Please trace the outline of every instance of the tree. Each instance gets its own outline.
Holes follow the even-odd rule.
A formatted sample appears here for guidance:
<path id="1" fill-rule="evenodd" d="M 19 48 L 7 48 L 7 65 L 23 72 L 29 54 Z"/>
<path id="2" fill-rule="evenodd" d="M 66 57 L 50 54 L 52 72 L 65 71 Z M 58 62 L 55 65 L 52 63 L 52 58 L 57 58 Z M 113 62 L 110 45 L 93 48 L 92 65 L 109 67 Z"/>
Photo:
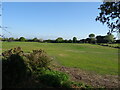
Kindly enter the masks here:
<path id="1" fill-rule="evenodd" d="M 90 43 L 91 38 L 90 40 L 90 38 L 86 38 L 85 42 L 88 43 Z"/>
<path id="2" fill-rule="evenodd" d="M 7 40 L 10 42 L 10 41 L 14 41 L 14 39 L 15 38 L 11 37 Z"/>
<path id="3" fill-rule="evenodd" d="M 20 36 L 19 41 L 25 41 L 27 40 L 23 37 L 21 37 Z"/>
<path id="4" fill-rule="evenodd" d="M 68 40 L 66 39 L 65 38 L 64 43 L 68 43 Z"/>
<path id="5" fill-rule="evenodd" d="M 2 38 L 2 41 L 8 41 L 10 39 L 6 38 Z"/>
<path id="6" fill-rule="evenodd" d="M 76 43 L 77 42 L 77 38 L 75 37 L 73 37 L 73 43 Z"/>
<path id="7" fill-rule="evenodd" d="M 89 34 L 89 38 L 95 38 L 95 34 Z"/>
<path id="8" fill-rule="evenodd" d="M 97 42 L 98 43 L 106 43 L 105 38 L 104 40 L 105 36 L 96 36 Z"/>
<path id="9" fill-rule="evenodd" d="M 57 43 L 62 43 L 63 42 L 63 38 L 62 37 L 58 37 L 56 40 Z"/>
<path id="10" fill-rule="evenodd" d="M 19 39 L 17 38 L 15 39 L 13 40 L 15 41 L 19 41 Z"/>
<path id="11" fill-rule="evenodd" d="M 96 38 L 90 38 L 90 43 L 95 44 L 96 42 Z"/>
<path id="12" fill-rule="evenodd" d="M 110 34 L 106 35 L 104 39 L 105 39 L 107 43 L 112 43 L 116 40 L 114 40 L 114 36 L 115 35 Z"/>
<path id="13" fill-rule="evenodd" d="M 33 38 L 33 41 L 36 42 L 39 40 L 37 38 Z"/>
<path id="14" fill-rule="evenodd" d="M 72 43 L 72 40 L 70 39 L 69 38 L 68 43 Z"/>
<path id="15" fill-rule="evenodd" d="M 81 38 L 80 43 L 86 43 L 86 39 L 82 39 Z"/>
<path id="16" fill-rule="evenodd" d="M 110 30 L 109 29 L 109 33 L 115 32 L 116 31 L 120 33 L 120 1 L 116 2 L 103 2 L 103 5 L 102 3 L 98 9 L 100 10 L 99 16 L 96 17 L 96 21 L 100 21 L 102 23 L 107 25 Z M 105 1 L 107 0 L 103 0 Z"/>
<path id="17" fill-rule="evenodd" d="M 109 34 L 105 35 L 107 36 L 96 36 L 97 42 L 98 43 L 113 43 L 115 41 L 114 36 L 115 35 Z"/>
<path id="18" fill-rule="evenodd" d="M 42 41 L 46 43 L 51 43 L 53 41 L 50 39 Z"/>
<path id="19" fill-rule="evenodd" d="M 89 34 L 89 41 L 87 42 L 91 43 L 95 43 L 96 42 L 95 38 L 95 34 Z"/>

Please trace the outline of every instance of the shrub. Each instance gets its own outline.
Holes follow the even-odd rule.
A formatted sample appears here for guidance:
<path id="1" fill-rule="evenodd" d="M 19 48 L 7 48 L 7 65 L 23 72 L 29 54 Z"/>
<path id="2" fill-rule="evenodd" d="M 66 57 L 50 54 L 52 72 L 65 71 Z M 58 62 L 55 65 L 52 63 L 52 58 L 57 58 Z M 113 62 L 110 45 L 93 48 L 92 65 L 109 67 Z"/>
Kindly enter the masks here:
<path id="1" fill-rule="evenodd" d="M 19 46 L 18 48 L 11 49 L 2 53 L 2 64 L 3 68 L 2 72 L 4 73 L 2 73 L 3 79 L 3 88 L 13 87 L 17 87 L 20 83 L 21 86 L 23 82 L 26 82 L 27 84 L 27 80 L 32 77 L 36 77 L 34 75 L 34 73 L 40 73 L 38 74 L 45 72 L 46 69 L 49 69 L 49 66 L 51 59 L 43 50 L 33 50 L 33 52 L 29 54 L 26 55 Z"/>
<path id="2" fill-rule="evenodd" d="M 25 56 L 29 59 L 29 64 L 32 69 L 34 73 L 42 73 L 42 71 L 44 71 L 51 68 L 49 68 L 50 64 L 50 63 L 52 60 L 46 53 L 45 51 L 40 49 L 41 50 L 33 50 L 33 52 Z"/>
<path id="3" fill-rule="evenodd" d="M 15 54 L 22 56 L 23 54 L 23 52 L 21 48 L 20 47 L 16 47 L 18 48 L 11 49 L 2 53 L 3 58 L 7 58 L 6 59 L 12 55 Z"/>
<path id="4" fill-rule="evenodd" d="M 27 66 L 27 62 L 25 56 L 24 58 L 23 52 L 19 46 L 18 48 L 16 48 L 6 51 L 3 53 L 2 54 L 3 58 L 2 56 L 2 71 L 3 81 L 2 79 L 3 83 L 3 88 L 6 87 L 16 87 L 17 85 L 18 84 L 22 82 L 30 76 L 30 70 Z"/>
<path id="5" fill-rule="evenodd" d="M 40 82 L 42 82 L 44 84 L 48 86 L 55 87 L 70 87 L 70 85 L 68 83 L 69 78 L 68 75 L 67 75 L 64 73 L 56 71 L 51 71 L 47 70 L 44 74 L 39 77 Z"/>
<path id="6" fill-rule="evenodd" d="M 48 71 L 44 71 L 46 72 L 38 77 L 39 78 L 39 82 L 42 82 L 45 86 L 49 87 L 53 87 L 66 88 L 87 88 L 85 89 L 89 88 L 93 88 L 92 87 L 83 83 L 76 82 L 72 81 L 69 80 L 69 76 L 66 74 L 62 72 L 57 71 L 47 70 Z"/>

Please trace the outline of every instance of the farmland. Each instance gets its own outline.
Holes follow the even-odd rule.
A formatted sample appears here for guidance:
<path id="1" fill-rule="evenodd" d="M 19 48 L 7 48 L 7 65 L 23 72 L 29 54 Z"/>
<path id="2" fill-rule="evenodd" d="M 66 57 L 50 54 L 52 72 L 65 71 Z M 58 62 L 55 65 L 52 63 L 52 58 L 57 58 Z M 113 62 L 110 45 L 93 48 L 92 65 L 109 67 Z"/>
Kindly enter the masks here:
<path id="1" fill-rule="evenodd" d="M 32 51 L 33 50 L 37 49 L 41 49 L 45 50 L 48 54 L 50 56 L 54 59 L 54 61 L 61 65 L 68 67 L 76 68 L 80 68 L 82 70 L 93 72 L 104 75 L 117 75 L 118 73 L 118 49 L 114 48 L 99 46 L 100 45 L 87 44 L 69 43 L 47 43 L 29 42 L 3 42 L 2 45 L 2 50 L 3 52 L 9 49 L 14 48 L 20 46 L 26 54 Z"/>

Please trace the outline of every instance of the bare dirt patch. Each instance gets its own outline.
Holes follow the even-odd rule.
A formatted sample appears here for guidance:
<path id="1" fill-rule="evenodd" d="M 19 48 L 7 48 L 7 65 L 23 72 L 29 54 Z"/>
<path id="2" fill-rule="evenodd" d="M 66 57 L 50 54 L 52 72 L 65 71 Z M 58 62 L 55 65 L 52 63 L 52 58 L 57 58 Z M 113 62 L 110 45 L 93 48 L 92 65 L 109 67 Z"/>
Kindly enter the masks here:
<path id="1" fill-rule="evenodd" d="M 68 74 L 71 76 L 71 80 L 79 82 L 83 82 L 84 83 L 92 86 L 96 88 L 102 88 L 100 87 L 109 88 L 117 88 L 120 86 L 118 84 L 119 80 L 118 75 L 101 75 L 85 71 L 82 70 L 77 68 L 72 68 L 61 66 L 57 67 L 54 69 L 56 70 L 67 73 Z"/>

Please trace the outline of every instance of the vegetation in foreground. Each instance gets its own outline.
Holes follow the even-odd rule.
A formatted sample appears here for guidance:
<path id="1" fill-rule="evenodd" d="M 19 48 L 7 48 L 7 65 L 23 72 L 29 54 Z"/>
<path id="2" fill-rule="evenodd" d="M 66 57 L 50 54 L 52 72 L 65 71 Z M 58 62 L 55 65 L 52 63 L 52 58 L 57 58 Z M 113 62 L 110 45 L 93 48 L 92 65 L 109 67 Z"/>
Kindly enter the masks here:
<path id="1" fill-rule="evenodd" d="M 118 49 L 109 47 L 105 47 L 97 45 L 91 44 L 86 44 L 68 43 L 47 43 L 29 42 L 3 42 L 2 46 L 3 44 L 2 50 L 5 51 L 11 48 L 17 47 L 19 46 L 23 49 L 25 53 L 29 53 L 32 52 L 31 50 L 43 49 L 44 50 L 48 53 L 48 55 L 52 57 L 52 58 L 56 60 L 54 61 L 64 66 L 69 67 L 74 67 L 79 68 L 83 70 L 95 72 L 99 74 L 118 75 Z"/>
<path id="2" fill-rule="evenodd" d="M 60 88 L 64 87 L 65 88 L 73 88 L 77 87 L 82 88 L 90 88 L 90 86 L 79 83 L 76 83 L 69 80 L 69 76 L 67 74 L 60 72 L 52 70 L 49 66 L 50 66 L 51 58 L 42 50 L 33 50 L 33 52 L 29 54 L 25 54 L 21 49 L 20 47 L 12 49 L 11 49 L 2 53 L 3 58 L 2 56 L 3 72 L 3 89 L 6 88 L 29 88 L 27 87 L 36 88 L 41 88 L 45 87 L 47 88 L 51 88 L 55 87 Z"/>

